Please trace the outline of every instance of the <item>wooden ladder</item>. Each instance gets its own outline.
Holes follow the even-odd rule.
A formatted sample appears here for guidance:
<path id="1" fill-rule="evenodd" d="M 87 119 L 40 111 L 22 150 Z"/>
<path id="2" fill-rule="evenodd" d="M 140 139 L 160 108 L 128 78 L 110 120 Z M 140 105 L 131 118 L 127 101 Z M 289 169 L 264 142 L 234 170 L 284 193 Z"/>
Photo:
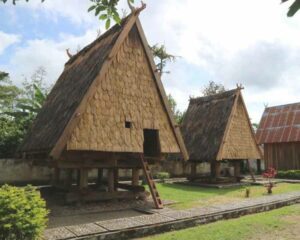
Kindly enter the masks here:
<path id="1" fill-rule="evenodd" d="M 141 160 L 143 168 L 144 173 L 146 177 L 147 182 L 150 189 L 151 194 L 156 208 L 158 209 L 162 209 L 163 208 L 163 204 L 158 192 L 152 175 L 147 161 L 144 157 L 144 154 L 141 154 Z"/>

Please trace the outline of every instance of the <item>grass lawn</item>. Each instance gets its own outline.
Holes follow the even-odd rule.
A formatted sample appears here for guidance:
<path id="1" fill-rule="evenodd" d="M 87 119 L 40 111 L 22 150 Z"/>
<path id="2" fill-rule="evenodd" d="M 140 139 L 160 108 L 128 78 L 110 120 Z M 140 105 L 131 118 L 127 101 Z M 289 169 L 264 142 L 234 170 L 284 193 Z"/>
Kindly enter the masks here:
<path id="1" fill-rule="evenodd" d="M 160 240 L 177 240 L 175 239 L 186 240 L 202 239 L 209 240 L 267 240 L 271 239 L 278 240 L 298 240 L 300 235 L 300 204 L 286 207 L 268 212 L 245 216 L 237 219 L 219 221 L 217 222 L 197 227 L 190 228 L 149 237 L 143 239 Z"/>
<path id="2" fill-rule="evenodd" d="M 232 202 L 230 201 L 245 199 L 245 191 L 246 187 L 238 187 L 227 189 L 222 189 L 206 188 L 194 186 L 190 186 L 179 184 L 163 184 L 157 184 L 158 190 L 162 199 L 171 200 L 177 201 L 179 203 L 169 206 L 176 209 L 181 209 L 190 208 L 198 206 L 208 206 L 214 204 Z M 273 190 L 274 194 L 276 194 L 294 191 L 300 191 L 300 184 L 279 183 Z M 250 186 L 250 197 L 256 197 L 263 196 L 266 192 L 265 187 L 261 186 Z"/>

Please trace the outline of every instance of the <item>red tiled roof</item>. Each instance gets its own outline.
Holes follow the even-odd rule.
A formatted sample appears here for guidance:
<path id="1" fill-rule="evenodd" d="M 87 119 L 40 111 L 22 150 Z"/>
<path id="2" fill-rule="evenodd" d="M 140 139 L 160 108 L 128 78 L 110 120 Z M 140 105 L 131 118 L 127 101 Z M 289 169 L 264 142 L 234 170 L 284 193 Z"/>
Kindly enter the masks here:
<path id="1" fill-rule="evenodd" d="M 298 103 L 278 106 L 266 108 L 263 114 L 256 134 L 257 140 L 259 144 L 268 143 L 293 142 L 300 142 L 300 102 Z"/>

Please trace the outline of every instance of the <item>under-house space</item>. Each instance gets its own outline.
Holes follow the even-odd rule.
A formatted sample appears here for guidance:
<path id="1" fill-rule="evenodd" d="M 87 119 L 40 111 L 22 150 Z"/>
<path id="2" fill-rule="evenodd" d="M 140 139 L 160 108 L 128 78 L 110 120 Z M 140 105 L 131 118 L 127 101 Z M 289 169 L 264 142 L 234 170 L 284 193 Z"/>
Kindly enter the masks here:
<path id="1" fill-rule="evenodd" d="M 55 173 L 54 185 L 65 189 L 65 202 L 106 200 L 111 199 L 130 199 L 145 198 L 145 187 L 139 185 L 139 177 L 143 174 L 148 183 L 156 207 L 161 209 L 162 203 L 153 180 L 149 165 L 164 160 L 169 153 L 181 153 L 184 159 L 188 157 L 181 134 L 175 123 L 167 101 L 166 95 L 138 17 L 140 10 L 136 10 L 121 21 L 121 25 L 117 24 L 75 55 L 70 58 L 66 64 L 63 72 L 50 93 L 43 107 L 39 113 L 29 134 L 21 147 L 22 157 L 31 160 L 40 165 L 46 165 L 54 169 Z M 132 175 L 132 184 L 119 183 L 119 169 L 131 169 Z M 94 169 L 98 171 L 98 184 L 103 187 L 92 190 L 89 184 L 89 172 Z"/>
<path id="2" fill-rule="evenodd" d="M 194 180 L 202 177 L 197 172 L 197 165 L 201 163 L 210 163 L 211 173 L 208 179 L 203 178 L 208 181 L 239 181 L 241 172 L 241 162 L 245 160 L 249 163 L 249 159 L 256 160 L 262 158 L 261 152 L 257 144 L 254 133 L 241 92 L 241 87 L 232 90 L 210 96 L 194 98 L 190 99 L 189 106 L 182 125 L 182 132 L 188 152 L 190 156 L 189 160 L 191 165 L 190 179 Z M 228 173 L 223 174 L 225 178 L 221 177 L 221 163 L 226 161 L 234 168 L 233 177 Z"/>

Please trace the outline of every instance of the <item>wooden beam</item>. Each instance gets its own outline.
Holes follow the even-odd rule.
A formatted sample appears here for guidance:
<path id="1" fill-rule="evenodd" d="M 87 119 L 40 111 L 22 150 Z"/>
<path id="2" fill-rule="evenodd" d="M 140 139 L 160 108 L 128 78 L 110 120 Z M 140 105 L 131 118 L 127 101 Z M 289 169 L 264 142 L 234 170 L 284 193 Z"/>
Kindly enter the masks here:
<path id="1" fill-rule="evenodd" d="M 53 184 L 54 186 L 58 186 L 60 181 L 60 169 L 58 168 L 54 168 L 54 175 Z"/>
<path id="2" fill-rule="evenodd" d="M 135 186 L 127 184 L 122 183 L 118 183 L 118 188 L 127 190 L 135 192 L 143 192 L 145 191 L 145 187 L 136 185 Z"/>

